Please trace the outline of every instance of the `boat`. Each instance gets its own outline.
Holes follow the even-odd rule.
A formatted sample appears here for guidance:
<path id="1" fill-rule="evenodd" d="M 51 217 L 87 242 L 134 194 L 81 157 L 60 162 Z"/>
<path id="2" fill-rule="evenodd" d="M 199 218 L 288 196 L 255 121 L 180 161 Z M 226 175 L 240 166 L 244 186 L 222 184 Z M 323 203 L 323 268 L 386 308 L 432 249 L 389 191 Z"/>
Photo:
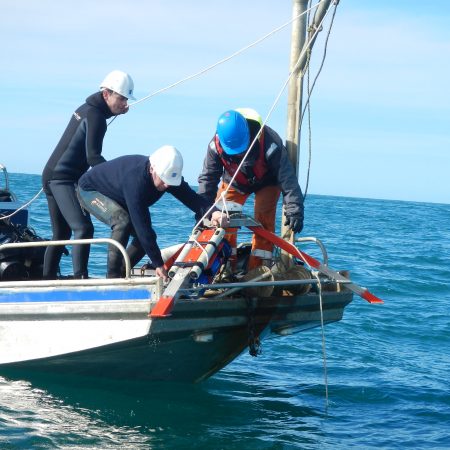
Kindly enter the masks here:
<path id="1" fill-rule="evenodd" d="M 119 379 L 180 381 L 197 382 L 208 378 L 247 350 L 257 356 L 262 338 L 269 335 L 283 336 L 341 320 L 345 306 L 352 302 L 353 292 L 330 278 L 321 280 L 323 291 L 319 296 L 318 283 L 303 266 L 297 267 L 297 275 L 275 281 L 271 270 L 262 270 L 249 281 L 246 275 L 239 281 L 229 281 L 222 259 L 226 257 L 222 246 L 224 229 L 207 229 L 195 233 L 183 248 L 203 240 L 202 234 L 209 233 L 214 239 L 205 239 L 206 247 L 216 240 L 218 251 L 207 269 L 199 272 L 199 264 L 179 268 L 166 288 L 152 269 L 127 267 L 127 276 L 122 279 L 62 279 L 58 280 L 24 279 L 22 275 L 20 280 L 2 279 L 0 283 L 0 373 L 9 374 L 11 370 L 25 374 L 44 372 Z M 19 248 L 44 248 L 49 245 L 83 243 L 107 244 L 116 242 L 109 239 L 55 242 L 38 240 L 28 242 L 8 242 L 0 245 L 0 255 Z M 167 261 L 176 256 L 189 262 L 189 250 L 184 253 L 179 245 L 162 252 Z M 239 214 L 233 218 L 232 226 L 258 226 L 251 218 Z M 249 246 L 240 246 L 238 254 L 240 267 L 248 256 Z M 1 202 L 0 213 L 5 214 L 5 202 Z M 165 299 L 176 300 L 168 307 Z M 116 243 L 123 253 L 126 259 L 125 249 Z M 214 261 L 218 267 L 211 273 Z"/>
<path id="2" fill-rule="evenodd" d="M 0 374 L 20 373 L 23 378 L 39 373 L 122 380 L 199 382 L 215 374 L 245 351 L 257 357 L 263 339 L 269 336 L 281 338 L 341 320 L 346 306 L 352 301 L 355 293 L 371 303 L 382 302 L 376 296 L 351 281 L 347 272 L 329 268 L 327 253 L 323 243 L 316 238 L 302 237 L 290 242 L 264 229 L 252 218 L 238 210 L 230 212 L 230 226 L 248 229 L 269 239 L 280 249 L 269 267 L 263 266 L 252 271 L 245 270 L 250 247 L 246 243 L 239 247 L 236 268 L 231 266 L 224 229 L 206 227 L 195 230 L 186 242 L 166 249 L 163 254 L 171 279 L 166 285 L 149 266 L 131 268 L 124 247 L 109 239 L 46 241 L 41 239 L 28 227 L 28 213 L 26 209 L 8 219 L 3 219 L 18 210 L 7 181 L 6 169 L 2 166 L 7 184 L 0 199 L 0 224 L 11 233 L 17 227 L 28 230 L 32 238 L 0 239 L 0 255 L 4 255 L 0 263 L 5 270 L 0 278 Z M 43 280 L 41 275 L 43 252 L 47 246 L 75 244 L 117 245 L 126 262 L 126 276 L 119 279 L 71 279 Z M 305 244 L 317 246 L 322 257 L 321 262 L 299 249 Z M 297 142 L 298 136 L 288 138 L 290 144 Z M 22 259 L 13 259 L 19 251 L 24 255 Z M 36 255 L 31 265 L 30 254 Z"/>

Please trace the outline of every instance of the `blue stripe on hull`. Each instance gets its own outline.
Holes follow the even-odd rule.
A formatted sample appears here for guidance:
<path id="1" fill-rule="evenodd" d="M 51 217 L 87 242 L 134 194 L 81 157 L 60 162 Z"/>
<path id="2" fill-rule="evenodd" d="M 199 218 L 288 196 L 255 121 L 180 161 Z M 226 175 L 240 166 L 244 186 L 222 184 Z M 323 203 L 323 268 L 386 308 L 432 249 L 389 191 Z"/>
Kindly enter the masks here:
<path id="1" fill-rule="evenodd" d="M 50 302 L 81 301 L 98 301 L 121 300 L 148 300 L 151 296 L 150 291 L 143 289 L 133 290 L 129 289 L 121 290 L 95 290 L 76 290 L 54 291 L 26 292 L 19 293 L 13 292 L 6 294 L 0 294 L 0 303 Z"/>

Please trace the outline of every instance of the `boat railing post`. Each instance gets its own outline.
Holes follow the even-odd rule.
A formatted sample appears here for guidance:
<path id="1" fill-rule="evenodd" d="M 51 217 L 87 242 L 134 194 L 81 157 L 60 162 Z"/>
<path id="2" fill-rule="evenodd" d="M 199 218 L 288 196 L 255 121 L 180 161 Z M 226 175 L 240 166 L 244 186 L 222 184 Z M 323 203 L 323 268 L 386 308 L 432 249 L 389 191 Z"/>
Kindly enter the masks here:
<path id="1" fill-rule="evenodd" d="M 5 181 L 5 188 L 4 188 L 7 192 L 9 189 L 9 185 L 8 174 L 5 166 L 1 164 L 0 165 L 0 169 L 3 173 Z"/>
<path id="2" fill-rule="evenodd" d="M 327 266 L 328 264 L 328 255 L 324 244 L 318 238 L 314 237 L 308 237 L 304 236 L 306 237 L 299 237 L 295 239 L 295 242 L 300 242 L 298 243 L 305 242 L 311 242 L 316 243 L 319 247 L 322 253 L 323 263 L 323 265 Z"/>
<path id="3" fill-rule="evenodd" d="M 76 245 L 99 244 L 108 244 L 113 245 L 118 248 L 122 255 L 124 259 L 125 263 L 125 278 L 130 278 L 131 272 L 131 266 L 129 257 L 124 247 L 120 243 L 113 239 L 107 238 L 94 238 L 92 239 L 77 239 L 69 240 L 47 241 L 20 242 L 16 243 L 9 243 L 0 245 L 0 251 L 12 248 L 37 247 L 55 246 Z"/>

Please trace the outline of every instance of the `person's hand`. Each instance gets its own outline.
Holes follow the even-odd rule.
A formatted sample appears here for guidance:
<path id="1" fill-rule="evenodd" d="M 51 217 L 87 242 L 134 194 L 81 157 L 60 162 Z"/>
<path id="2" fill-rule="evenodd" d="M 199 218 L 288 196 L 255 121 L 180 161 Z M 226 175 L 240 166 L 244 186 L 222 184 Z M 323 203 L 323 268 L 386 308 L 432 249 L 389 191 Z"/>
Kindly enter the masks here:
<path id="1" fill-rule="evenodd" d="M 157 276 L 161 278 L 163 278 L 164 281 L 167 281 L 168 279 L 168 275 L 166 270 L 163 265 L 162 267 L 157 267 L 155 270 Z"/>
<path id="2" fill-rule="evenodd" d="M 289 227 L 294 233 L 299 233 L 302 231 L 303 227 L 303 215 L 297 214 L 292 215 L 286 216 L 286 219 L 284 225 Z"/>
<path id="3" fill-rule="evenodd" d="M 229 224 L 229 220 L 226 214 L 223 213 L 219 211 L 214 211 L 214 212 L 211 217 L 211 222 L 213 226 L 221 227 L 225 227 Z"/>

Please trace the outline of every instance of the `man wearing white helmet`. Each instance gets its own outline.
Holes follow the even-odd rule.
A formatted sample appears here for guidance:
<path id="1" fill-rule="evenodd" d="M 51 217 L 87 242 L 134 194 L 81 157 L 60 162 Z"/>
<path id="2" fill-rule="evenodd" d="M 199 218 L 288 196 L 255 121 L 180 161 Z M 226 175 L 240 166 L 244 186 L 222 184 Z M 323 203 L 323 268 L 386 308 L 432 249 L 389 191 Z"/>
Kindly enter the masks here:
<path id="1" fill-rule="evenodd" d="M 102 154 L 103 141 L 107 128 L 107 119 L 128 112 L 128 100 L 134 100 L 133 93 L 134 84 L 130 76 L 126 73 L 115 69 L 107 75 L 100 86 L 100 91 L 88 97 L 85 103 L 74 112 L 64 133 L 45 166 L 42 177 L 43 188 L 46 195 L 54 240 L 69 240 L 73 232 L 75 239 L 84 239 L 93 237 L 93 226 L 89 216 L 83 213 L 77 200 L 75 190 L 78 180 L 88 169 L 106 161 Z M 72 254 L 74 278 L 88 278 L 87 268 L 90 249 L 88 245 L 73 246 Z M 49 279 L 56 278 L 63 248 L 51 246 L 47 248 L 44 260 L 43 277 Z"/>
<path id="2" fill-rule="evenodd" d="M 91 169 L 80 178 L 78 188 L 78 195 L 81 206 L 100 220 L 111 227 L 111 237 L 126 247 L 131 234 L 133 239 L 127 250 L 132 267 L 147 254 L 156 270 L 157 275 L 166 279 L 167 275 L 155 233 L 153 229 L 149 207 L 158 201 L 166 191 L 196 213 L 196 220 L 200 219 L 209 208 L 211 204 L 192 190 L 182 176 L 183 160 L 181 153 L 174 147 L 165 144 L 148 157 L 141 155 L 127 155 L 106 162 Z M 115 246 L 110 246 L 108 251 L 107 278 L 117 278 L 124 276 L 124 265 L 122 256 Z M 215 210 L 211 218 L 214 225 L 221 225 L 221 213 Z"/>

